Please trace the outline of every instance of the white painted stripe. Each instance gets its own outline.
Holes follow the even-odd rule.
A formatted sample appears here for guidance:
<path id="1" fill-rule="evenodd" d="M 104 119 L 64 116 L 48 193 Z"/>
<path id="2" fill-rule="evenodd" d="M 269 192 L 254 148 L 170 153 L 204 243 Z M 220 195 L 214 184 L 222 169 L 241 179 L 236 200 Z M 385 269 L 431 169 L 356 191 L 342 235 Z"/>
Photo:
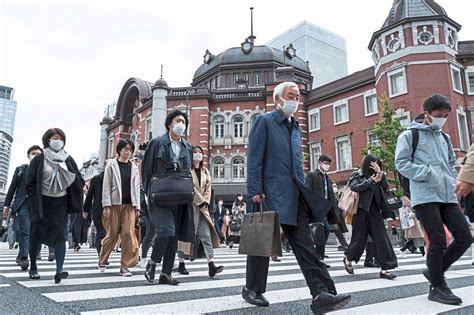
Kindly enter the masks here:
<path id="1" fill-rule="evenodd" d="M 413 297 L 398 299 L 396 301 L 396 307 L 393 307 L 395 301 L 391 300 L 384 302 L 361 306 L 339 311 L 333 312 L 330 314 L 359 314 L 363 315 L 374 314 L 434 314 L 453 310 L 474 304 L 474 286 L 469 286 L 452 290 L 454 294 L 459 296 L 463 301 L 463 305 L 447 305 L 431 301 L 427 299 L 427 294 L 414 296 Z"/>
<path id="2" fill-rule="evenodd" d="M 92 314 L 155 313 L 159 310 L 166 313 L 183 313 L 181 314 L 194 313 L 221 312 L 238 309 L 255 307 L 247 303 L 242 299 L 241 295 L 234 295 L 232 296 L 226 296 L 224 304 L 222 297 L 199 299 L 149 305 L 104 310 L 80 313 L 83 314 Z M 423 275 L 414 275 L 410 276 L 400 277 L 392 281 L 381 279 L 376 279 L 357 282 L 357 286 L 352 282 L 338 283 L 337 288 L 339 293 L 346 293 L 387 288 L 425 282 L 426 280 Z M 270 291 L 264 294 L 271 303 L 276 302 L 281 303 L 311 299 L 307 287 L 292 289 Z M 461 275 L 451 275 L 448 271 L 445 276 L 449 279 L 462 277 Z M 184 285 L 176 287 L 180 291 L 187 290 Z M 275 281 L 269 278 L 269 283 Z M 166 292 L 169 290 L 162 290 Z"/>
<path id="3" fill-rule="evenodd" d="M 102 289 L 94 290 L 75 291 L 48 293 L 43 295 L 58 302 L 74 301 L 111 298 L 147 294 L 168 293 L 172 292 L 209 289 L 245 285 L 245 277 L 241 278 L 217 281 L 209 280 L 183 283 L 178 286 L 157 286 L 159 285 L 132 286 L 121 288 Z M 284 282 L 300 280 L 304 279 L 302 272 L 294 274 L 277 275 L 268 277 L 268 283 Z M 357 274 L 378 274 L 380 270 L 373 268 L 367 268 L 357 272 Z M 332 277 L 347 275 L 346 270 L 338 270 L 330 273 Z M 407 270 L 423 269 L 427 267 L 423 264 L 406 266 Z M 463 261 L 455 263 L 458 265 L 470 265 L 471 261 Z M 460 277 L 465 277 L 466 275 L 457 274 Z M 383 279 L 376 279 L 378 280 L 387 281 Z"/>
<path id="4" fill-rule="evenodd" d="M 0 284 L 0 288 L 10 287 L 12 285 L 8 284 Z"/>

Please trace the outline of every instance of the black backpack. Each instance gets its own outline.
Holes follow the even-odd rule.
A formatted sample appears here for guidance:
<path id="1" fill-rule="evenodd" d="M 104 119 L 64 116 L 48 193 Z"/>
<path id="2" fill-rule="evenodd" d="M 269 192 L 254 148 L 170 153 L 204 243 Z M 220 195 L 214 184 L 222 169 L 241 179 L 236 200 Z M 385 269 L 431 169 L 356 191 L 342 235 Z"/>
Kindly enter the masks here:
<path id="1" fill-rule="evenodd" d="M 398 179 L 402 188 L 404 191 L 404 195 L 410 198 L 410 184 L 409 179 L 405 177 L 399 172 L 398 173 Z M 409 129 L 409 130 L 412 134 L 412 153 L 411 157 L 413 161 L 413 159 L 419 140 L 419 130 L 417 129 Z M 449 140 L 447 134 L 442 131 L 441 132 L 449 146 L 450 141 Z"/>

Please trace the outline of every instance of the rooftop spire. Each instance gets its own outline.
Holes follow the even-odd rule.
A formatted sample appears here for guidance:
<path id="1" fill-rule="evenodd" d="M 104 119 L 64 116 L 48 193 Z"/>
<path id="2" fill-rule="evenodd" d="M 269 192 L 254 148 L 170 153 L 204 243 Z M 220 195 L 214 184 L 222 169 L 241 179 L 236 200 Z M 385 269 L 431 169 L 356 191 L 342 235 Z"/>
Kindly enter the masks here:
<path id="1" fill-rule="evenodd" d="M 254 36 L 253 31 L 253 9 L 255 8 L 251 7 L 250 6 L 251 20 L 251 33 L 249 37 L 249 39 L 252 43 L 256 37 Z"/>
<path id="2" fill-rule="evenodd" d="M 162 80 L 163 76 L 163 65 L 161 65 L 161 73 L 160 77 Z"/>

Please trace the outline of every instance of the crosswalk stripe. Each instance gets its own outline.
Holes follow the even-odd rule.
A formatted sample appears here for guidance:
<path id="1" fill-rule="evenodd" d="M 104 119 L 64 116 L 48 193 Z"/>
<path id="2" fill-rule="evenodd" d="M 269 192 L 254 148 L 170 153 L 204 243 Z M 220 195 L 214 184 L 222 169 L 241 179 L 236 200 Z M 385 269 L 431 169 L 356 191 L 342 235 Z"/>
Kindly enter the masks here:
<path id="1" fill-rule="evenodd" d="M 245 281 L 245 277 L 235 279 L 215 281 L 216 280 L 202 280 L 191 282 L 185 282 L 178 286 L 156 286 L 148 284 L 139 286 L 130 286 L 119 288 L 104 289 L 80 291 L 73 291 L 49 293 L 43 295 L 58 302 L 87 300 L 90 299 L 100 299 L 120 297 L 131 296 L 145 294 L 167 293 L 172 292 L 196 290 L 244 285 Z M 269 276 L 267 283 L 284 282 L 301 280 L 305 279 L 296 264 L 295 269 L 299 272 L 290 274 Z M 362 269 L 356 274 L 369 274 L 378 273 L 380 270 L 368 269 Z M 347 275 L 346 270 L 338 270 L 330 273 L 332 277 Z M 406 270 L 422 269 L 426 266 L 423 264 L 405 266 Z M 459 261 L 454 265 L 463 265 L 470 264 L 470 261 Z M 243 267 L 239 273 L 246 273 Z M 184 278 L 183 276 L 176 276 L 177 279 Z"/>
<path id="2" fill-rule="evenodd" d="M 12 285 L 8 284 L 0 284 L 0 288 L 10 287 Z"/>
<path id="3" fill-rule="evenodd" d="M 240 295 L 234 295 L 232 296 L 226 296 L 226 303 L 223 303 L 222 297 L 190 300 L 176 302 L 121 308 L 87 312 L 83 312 L 80 314 L 102 314 L 133 313 L 155 313 L 160 310 L 166 310 L 166 313 L 196 313 L 221 312 L 238 309 L 254 307 L 243 300 Z M 414 275 L 408 276 L 400 277 L 393 281 L 382 279 L 367 280 L 355 286 L 352 282 L 338 283 L 337 287 L 339 293 L 348 293 L 365 290 L 372 290 L 418 283 L 427 281 L 422 275 Z M 293 301 L 305 300 L 310 298 L 307 286 L 301 288 L 291 289 L 270 291 L 265 294 L 270 303 L 277 301 L 281 303 Z M 446 276 L 449 279 L 459 278 L 463 276 L 456 274 L 452 274 L 447 271 Z M 276 280 L 269 277 L 269 280 Z"/>
<path id="4" fill-rule="evenodd" d="M 427 294 L 410 297 L 406 298 L 398 299 L 396 308 L 390 308 L 392 301 L 389 301 L 356 307 L 349 309 L 341 310 L 330 313 L 334 315 L 341 314 L 350 314 L 354 315 L 358 314 L 362 315 L 363 314 L 431 314 L 449 311 L 468 306 L 474 304 L 474 286 L 469 286 L 467 287 L 458 288 L 452 290 L 454 294 L 462 298 L 464 304 L 460 305 L 447 305 L 427 300 Z"/>

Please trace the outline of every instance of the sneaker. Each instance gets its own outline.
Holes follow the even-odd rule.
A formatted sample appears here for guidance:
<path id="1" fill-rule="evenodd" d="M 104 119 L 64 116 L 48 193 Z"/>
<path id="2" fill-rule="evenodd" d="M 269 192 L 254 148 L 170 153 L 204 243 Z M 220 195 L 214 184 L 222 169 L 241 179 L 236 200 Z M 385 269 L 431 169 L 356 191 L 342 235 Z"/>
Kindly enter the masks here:
<path id="1" fill-rule="evenodd" d="M 132 273 L 126 268 L 121 268 L 120 271 L 120 275 L 124 277 L 131 277 L 132 275 Z"/>
<path id="2" fill-rule="evenodd" d="M 106 268 L 106 265 L 99 262 L 98 264 L 98 268 L 100 272 L 105 272 Z"/>
<path id="3" fill-rule="evenodd" d="M 404 259 L 406 257 L 406 253 L 403 251 L 401 251 L 399 257 L 400 259 Z"/>
<path id="4" fill-rule="evenodd" d="M 458 297 L 453 294 L 449 294 L 450 290 L 448 291 L 442 288 L 439 288 L 430 286 L 430 291 L 428 297 L 429 300 L 437 302 L 444 304 L 453 305 L 457 305 L 462 303 L 462 300 Z"/>
<path id="5" fill-rule="evenodd" d="M 145 269 L 147 265 L 148 261 L 148 258 L 142 258 L 139 263 L 139 267 L 143 269 Z"/>

